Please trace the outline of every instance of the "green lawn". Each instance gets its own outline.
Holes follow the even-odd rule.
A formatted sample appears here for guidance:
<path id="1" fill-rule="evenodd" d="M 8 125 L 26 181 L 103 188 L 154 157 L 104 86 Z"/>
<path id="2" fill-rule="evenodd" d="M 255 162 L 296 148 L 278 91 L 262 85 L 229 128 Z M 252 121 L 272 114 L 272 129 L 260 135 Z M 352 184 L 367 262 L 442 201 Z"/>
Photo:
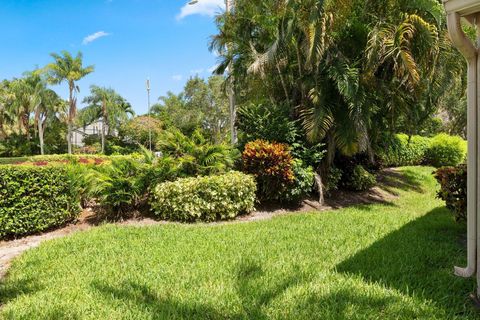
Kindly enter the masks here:
<path id="1" fill-rule="evenodd" d="M 14 262 L 9 275 L 0 287 L 0 298 L 4 304 L 0 313 L 5 319 L 412 319 L 472 319 L 477 317 L 466 296 L 475 288 L 475 281 L 452 276 L 453 265 L 464 265 L 466 253 L 460 243 L 465 226 L 456 224 L 441 202 L 435 199 L 436 186 L 431 174 L 432 168 L 403 168 L 403 172 L 409 181 L 398 181 L 400 198 L 391 203 L 361 206 L 324 213 L 294 214 L 260 222 L 211 225 L 162 225 L 142 228 L 107 226 L 59 240 L 48 242 L 28 252 Z"/>

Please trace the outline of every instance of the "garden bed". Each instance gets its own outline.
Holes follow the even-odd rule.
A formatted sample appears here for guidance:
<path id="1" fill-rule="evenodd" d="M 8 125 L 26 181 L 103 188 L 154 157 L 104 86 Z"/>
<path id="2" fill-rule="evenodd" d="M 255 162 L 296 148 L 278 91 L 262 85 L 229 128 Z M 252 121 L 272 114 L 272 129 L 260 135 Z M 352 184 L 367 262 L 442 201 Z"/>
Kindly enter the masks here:
<path id="1" fill-rule="evenodd" d="M 71 318 L 148 319 L 152 318 L 203 319 L 243 318 L 248 319 L 283 318 L 308 319 L 314 318 L 337 319 L 387 319 L 438 318 L 473 319 L 477 317 L 465 298 L 474 288 L 474 281 L 453 276 L 451 266 L 464 264 L 465 249 L 457 240 L 463 236 L 464 226 L 455 222 L 440 200 L 434 200 L 436 187 L 431 168 L 403 168 L 402 179 L 393 186 L 386 186 L 393 197 L 383 203 L 365 204 L 319 214 L 311 213 L 293 214 L 255 223 L 200 225 L 163 224 L 145 228 L 114 226 L 106 226 L 43 244 L 15 261 L 0 288 L 0 299 L 4 305 L 0 314 L 6 318 Z M 426 277 L 436 281 L 425 282 Z"/>

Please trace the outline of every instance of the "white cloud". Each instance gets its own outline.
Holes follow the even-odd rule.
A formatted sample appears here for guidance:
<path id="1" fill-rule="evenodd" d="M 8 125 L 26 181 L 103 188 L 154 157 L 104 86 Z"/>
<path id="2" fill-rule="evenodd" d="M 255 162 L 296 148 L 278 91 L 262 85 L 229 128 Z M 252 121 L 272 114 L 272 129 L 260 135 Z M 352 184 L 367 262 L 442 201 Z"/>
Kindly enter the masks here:
<path id="1" fill-rule="evenodd" d="M 172 78 L 172 80 L 176 81 L 180 81 L 184 78 L 183 77 L 182 75 L 173 75 Z"/>
<path id="2" fill-rule="evenodd" d="M 107 36 L 111 35 L 110 34 L 106 32 L 102 31 L 99 31 L 97 32 L 87 36 L 84 38 L 82 43 L 85 45 L 86 45 L 100 38 Z"/>
<path id="3" fill-rule="evenodd" d="M 202 15 L 211 17 L 225 9 L 225 0 L 198 0 L 198 2 L 194 4 L 190 5 L 189 3 L 185 4 L 181 9 L 181 12 L 177 16 L 177 20 L 180 20 L 188 16 L 193 15 Z"/>

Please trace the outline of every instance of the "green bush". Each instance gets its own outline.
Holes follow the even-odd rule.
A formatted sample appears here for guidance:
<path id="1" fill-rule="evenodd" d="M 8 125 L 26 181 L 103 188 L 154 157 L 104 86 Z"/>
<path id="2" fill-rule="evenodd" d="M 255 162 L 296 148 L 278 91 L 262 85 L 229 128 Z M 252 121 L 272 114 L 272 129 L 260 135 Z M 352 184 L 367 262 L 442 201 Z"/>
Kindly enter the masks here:
<path id="1" fill-rule="evenodd" d="M 0 166 L 0 238 L 24 235 L 44 231 L 51 228 L 60 226 L 76 218 L 80 210 L 80 196 L 74 182 L 74 178 L 67 167 L 53 166 Z"/>
<path id="2" fill-rule="evenodd" d="M 335 167 L 331 167 L 328 174 L 324 182 L 325 193 L 330 194 L 334 191 L 338 190 L 341 180 L 342 180 L 343 172 L 341 169 Z"/>
<path id="3" fill-rule="evenodd" d="M 162 219 L 185 222 L 206 221 L 211 221 L 228 219 L 232 219 L 240 214 L 249 212 L 253 210 L 255 201 L 256 187 L 254 177 L 237 172 L 231 172 L 223 175 L 180 179 L 174 182 L 166 182 L 158 185 L 150 201 L 153 213 L 158 217 Z"/>
<path id="4" fill-rule="evenodd" d="M 440 134 L 431 139 L 430 146 L 426 154 L 427 162 L 432 165 L 436 167 L 449 166 L 455 166 L 465 161 L 467 150 L 467 145 L 465 141 L 460 137 L 456 136 L 452 136 L 445 134 Z"/>
<path id="5" fill-rule="evenodd" d="M 196 130 L 191 137 L 184 135 L 179 129 L 172 128 L 163 131 L 157 143 L 157 148 L 162 152 L 164 157 L 170 157 L 178 163 L 179 174 L 184 177 L 197 176 L 204 176 L 214 174 L 219 174 L 227 172 L 233 168 L 235 162 L 239 157 L 239 152 L 230 145 L 224 144 L 214 144 L 206 138 L 203 135 L 199 130 Z"/>
<path id="6" fill-rule="evenodd" d="M 287 189 L 283 195 L 282 200 L 291 203 L 298 203 L 311 193 L 315 182 L 315 173 L 314 169 L 310 166 L 305 166 L 301 160 L 295 159 L 293 165 L 293 169 L 295 180 L 293 184 Z"/>
<path id="7" fill-rule="evenodd" d="M 446 167 L 436 170 L 435 176 L 441 187 L 438 193 L 438 197 L 446 202 L 447 208 L 454 214 L 457 221 L 466 219 L 467 209 L 467 166 L 463 164 L 456 167 Z"/>
<path id="8" fill-rule="evenodd" d="M 140 162 L 135 160 L 118 158 L 112 160 L 110 164 L 105 165 L 93 168 L 89 171 L 87 178 L 88 187 L 87 188 L 89 196 L 95 199 L 110 212 L 119 213 L 127 212 L 137 208 L 144 196 L 146 195 L 148 186 L 147 181 L 147 176 L 149 165 Z"/>
<path id="9" fill-rule="evenodd" d="M 345 177 L 345 184 L 346 188 L 355 191 L 365 191 L 375 186 L 376 182 L 376 177 L 365 169 L 362 165 L 357 165 L 353 170 L 351 176 Z"/>
<path id="10" fill-rule="evenodd" d="M 381 145 L 377 151 L 377 155 L 382 165 L 388 167 L 394 167 L 414 165 L 420 165 L 424 163 L 426 153 L 430 146 L 430 139 L 425 137 L 417 136 L 412 136 L 410 137 L 405 134 L 398 134 L 390 137 L 384 137 Z"/>

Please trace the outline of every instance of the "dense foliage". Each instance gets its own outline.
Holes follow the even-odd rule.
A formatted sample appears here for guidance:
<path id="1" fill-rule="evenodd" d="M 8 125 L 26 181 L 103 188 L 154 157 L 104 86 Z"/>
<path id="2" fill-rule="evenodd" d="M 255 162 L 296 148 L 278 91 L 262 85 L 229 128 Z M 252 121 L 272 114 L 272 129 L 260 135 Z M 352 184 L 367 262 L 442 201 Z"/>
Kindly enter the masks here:
<path id="1" fill-rule="evenodd" d="M 438 197 L 446 202 L 447 207 L 454 215 L 456 220 L 465 220 L 467 212 L 467 166 L 463 164 L 456 167 L 447 167 L 441 168 L 436 171 L 435 176 L 440 185 L 440 189 L 438 193 Z"/>
<path id="2" fill-rule="evenodd" d="M 135 160 L 126 158 L 122 159 L 113 159 L 110 164 L 98 167 L 88 172 L 86 177 L 88 185 L 87 189 L 87 193 L 90 197 L 94 198 L 109 211 L 115 213 L 123 213 L 137 208 L 143 198 L 146 194 L 148 185 L 146 173 L 148 172 L 147 168 L 141 163 Z"/>
<path id="3" fill-rule="evenodd" d="M 375 186 L 376 182 L 376 178 L 373 174 L 368 171 L 361 165 L 357 165 L 352 169 L 350 174 L 344 176 L 344 184 L 346 188 L 355 191 L 365 191 Z"/>
<path id="4" fill-rule="evenodd" d="M 279 143 L 273 143 L 262 140 L 256 140 L 247 144 L 242 155 L 243 165 L 244 172 L 251 174 L 256 177 L 258 188 L 258 195 L 261 200 L 282 200 L 284 193 L 295 183 L 294 164 L 294 160 L 287 145 Z"/>
<path id="5" fill-rule="evenodd" d="M 388 167 L 392 167 L 427 164 L 437 167 L 446 166 L 455 166 L 465 161 L 467 149 L 467 142 L 458 136 L 450 136 L 443 133 L 430 138 L 418 136 L 408 136 L 404 134 L 400 134 L 393 136 L 385 137 L 377 149 L 376 154 L 381 165 Z"/>
<path id="6" fill-rule="evenodd" d="M 430 139 L 425 137 L 415 136 L 410 137 L 405 134 L 397 134 L 399 135 L 385 137 L 382 142 L 377 151 L 377 155 L 382 165 L 388 167 L 393 167 L 415 165 L 420 165 L 425 163 L 425 159 L 426 153 L 430 146 Z"/>
<path id="7" fill-rule="evenodd" d="M 338 154 L 349 155 L 366 152 L 373 159 L 373 150 L 382 140 L 384 134 L 403 132 L 412 135 L 434 131 L 430 119 L 442 110 L 457 108 L 459 97 L 464 96 L 466 67 L 465 61 L 451 44 L 447 34 L 443 9 L 438 0 L 412 1 L 343 0 L 339 1 L 294 0 L 281 2 L 274 0 L 237 0 L 233 11 L 219 16 L 217 20 L 219 31 L 212 41 L 212 48 L 220 53 L 221 62 L 217 70 L 220 74 L 230 67 L 240 110 L 240 119 L 262 104 L 282 106 L 291 120 L 300 122 L 305 137 L 312 143 L 323 142 L 327 147 L 327 168 Z M 240 121 L 240 129 L 252 127 Z"/>
<path id="8" fill-rule="evenodd" d="M 465 161 L 466 157 L 467 149 L 467 145 L 465 141 L 461 138 L 457 136 L 450 136 L 446 134 L 439 134 L 432 139 L 428 150 L 426 156 L 428 163 L 436 167 L 449 166 L 455 166 Z"/>
<path id="9" fill-rule="evenodd" d="M 181 175 L 185 177 L 191 176 L 217 174 L 226 172 L 233 168 L 235 161 L 239 156 L 239 152 L 230 145 L 224 143 L 218 144 L 214 144 L 209 140 L 198 130 L 194 131 L 192 135 L 188 136 L 184 134 L 179 130 L 174 128 L 170 128 L 161 134 L 157 143 L 157 147 L 164 157 L 169 157 L 173 159 L 177 162 Z"/>
<path id="10" fill-rule="evenodd" d="M 250 212 L 254 209 L 256 189 L 254 177 L 237 172 L 231 172 L 223 175 L 205 177 L 189 178 L 180 179 L 174 182 L 168 182 L 160 184 L 156 187 L 151 204 L 153 212 L 157 217 L 170 220 L 187 222 L 204 221 L 211 221 L 232 219 L 241 214 Z"/>
<path id="11" fill-rule="evenodd" d="M 69 172 L 67 168 L 60 166 L 0 166 L 0 238 L 11 236 L 18 236 L 42 231 L 59 226 L 76 218 L 80 210 L 80 196 L 75 185 L 75 178 Z"/>

